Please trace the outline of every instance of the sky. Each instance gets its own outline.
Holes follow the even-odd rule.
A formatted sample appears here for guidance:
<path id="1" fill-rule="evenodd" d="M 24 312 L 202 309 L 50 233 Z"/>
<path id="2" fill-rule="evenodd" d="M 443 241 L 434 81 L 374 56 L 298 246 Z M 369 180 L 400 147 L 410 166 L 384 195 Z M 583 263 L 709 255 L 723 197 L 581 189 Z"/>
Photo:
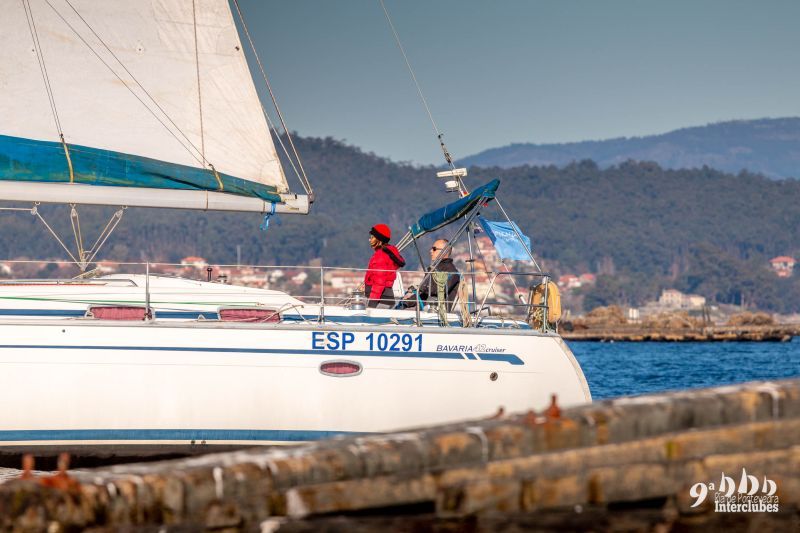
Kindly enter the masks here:
<path id="1" fill-rule="evenodd" d="M 554 143 L 648 135 L 726 120 L 800 116 L 800 7 L 799 1 L 679 0 L 384 0 L 438 127 L 455 159 L 511 143 Z M 400 163 L 444 164 L 434 130 L 391 33 L 378 0 L 238 0 L 290 130 L 304 136 L 332 137 Z M 264 99 L 263 84 L 256 81 Z"/>

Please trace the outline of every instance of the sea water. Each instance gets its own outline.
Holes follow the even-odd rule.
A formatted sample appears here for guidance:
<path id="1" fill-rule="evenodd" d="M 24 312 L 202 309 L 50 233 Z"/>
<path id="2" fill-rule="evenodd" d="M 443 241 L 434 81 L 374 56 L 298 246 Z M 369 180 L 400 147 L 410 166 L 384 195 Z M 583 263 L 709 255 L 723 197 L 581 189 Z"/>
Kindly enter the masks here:
<path id="1" fill-rule="evenodd" d="M 800 377 L 800 338 L 796 338 L 791 342 L 782 343 L 764 342 L 700 342 L 696 343 L 642 342 L 569 342 L 569 346 L 581 364 L 594 400 L 623 396 L 702 387 L 710 387 L 759 380 L 768 380 Z"/>

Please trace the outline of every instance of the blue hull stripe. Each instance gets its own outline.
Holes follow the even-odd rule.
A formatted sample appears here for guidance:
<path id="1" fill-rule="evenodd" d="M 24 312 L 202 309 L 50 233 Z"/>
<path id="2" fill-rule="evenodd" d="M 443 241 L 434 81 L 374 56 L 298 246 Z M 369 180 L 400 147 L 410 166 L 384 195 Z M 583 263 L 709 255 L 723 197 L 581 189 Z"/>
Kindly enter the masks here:
<path id="1" fill-rule="evenodd" d="M 192 319 L 198 319 L 202 317 L 207 320 L 219 320 L 219 315 L 215 312 L 205 312 L 183 311 L 162 311 L 155 309 L 156 318 Z"/>
<path id="2" fill-rule="evenodd" d="M 325 439 L 340 435 L 355 436 L 368 434 L 357 432 L 302 430 L 248 430 L 226 429 L 79 429 L 75 430 L 0 430 L 0 442 L 29 441 L 163 441 L 171 440 L 200 441 L 279 441 L 292 442 Z"/>
<path id="3" fill-rule="evenodd" d="M 476 354 L 480 360 L 485 361 L 505 362 L 509 362 L 513 365 L 514 364 L 524 364 L 516 355 L 500 353 L 480 353 Z M 516 358 L 520 363 L 514 363 L 509 360 L 510 357 Z"/>
<path id="4" fill-rule="evenodd" d="M 280 355 L 322 355 L 334 357 L 361 356 L 442 359 L 453 359 L 465 361 L 461 353 L 447 352 L 411 352 L 389 351 L 347 350 L 268 349 L 262 348 L 187 347 L 125 346 L 95 346 L 91 345 L 81 346 L 57 345 L 0 345 L 0 349 L 36 349 L 59 350 L 89 350 L 112 351 L 159 351 L 205 353 L 263 354 Z M 516 354 L 494 353 L 492 354 L 478 354 L 483 360 L 505 362 L 515 366 L 525 364 Z"/>
<path id="5" fill-rule="evenodd" d="M 0 316 L 31 316 L 36 317 L 45 316 L 70 318 L 83 317 L 86 315 L 86 311 L 82 310 L 33 309 L 0 309 Z M 219 317 L 217 312 L 177 311 L 162 311 L 156 310 L 157 318 L 164 318 L 187 319 L 197 319 L 201 316 L 208 320 L 218 320 Z"/>
<path id="6" fill-rule="evenodd" d="M 385 317 L 355 316 L 344 316 L 326 315 L 326 320 L 332 323 L 351 324 L 385 324 L 414 325 L 414 319 L 400 319 Z M 0 309 L 0 316 L 46 316 L 72 318 L 85 316 L 85 311 L 79 310 L 35 309 Z M 156 306 L 155 310 L 156 318 L 185 319 L 197 319 L 202 316 L 205 320 L 219 320 L 218 312 L 210 311 L 171 311 L 159 310 Z M 284 321 L 300 322 L 305 321 L 314 321 L 318 320 L 318 315 L 283 315 Z M 526 324 L 505 325 L 499 324 L 486 324 L 481 327 L 491 329 L 504 328 L 530 330 L 530 326 Z M 423 321 L 423 325 L 438 326 L 438 320 Z M 461 327 L 460 321 L 451 322 L 452 327 Z"/>
<path id="7" fill-rule="evenodd" d="M 87 311 L 79 310 L 66 310 L 44 309 L 0 309 L 0 316 L 47 316 L 70 317 L 84 317 Z"/>

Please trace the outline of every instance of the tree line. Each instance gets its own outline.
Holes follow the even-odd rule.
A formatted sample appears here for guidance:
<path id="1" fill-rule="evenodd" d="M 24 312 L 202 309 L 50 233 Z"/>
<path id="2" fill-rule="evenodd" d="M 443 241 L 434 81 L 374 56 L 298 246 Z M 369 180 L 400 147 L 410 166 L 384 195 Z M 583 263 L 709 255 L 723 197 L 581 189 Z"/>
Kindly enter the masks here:
<path id="1" fill-rule="evenodd" d="M 584 295 L 587 307 L 614 303 L 635 305 L 656 297 L 662 288 L 672 287 L 725 303 L 741 303 L 772 311 L 800 311 L 800 276 L 779 280 L 769 269 L 768 259 L 778 255 L 797 256 L 800 249 L 800 182 L 793 179 L 775 181 L 746 171 L 734 175 L 709 168 L 668 170 L 647 162 L 626 162 L 603 170 L 591 161 L 581 161 L 562 168 L 551 166 L 525 166 L 513 168 L 471 168 L 467 183 L 475 187 L 497 177 L 502 181 L 498 195 L 508 213 L 531 238 L 534 252 L 552 274 L 597 272 L 598 284 Z M 188 255 L 198 255 L 216 263 L 235 263 L 238 251 L 244 264 L 305 264 L 316 258 L 331 266 L 364 266 L 372 252 L 367 243 L 369 227 L 378 222 L 389 224 L 396 239 L 423 213 L 456 199 L 444 191 L 434 167 L 395 163 L 331 138 L 295 138 L 318 199 L 307 217 L 284 215 L 262 232 L 260 215 L 129 209 L 100 257 L 123 261 L 177 261 Z M 66 255 L 30 213 L 2 212 L 0 257 L 62 258 Z M 84 234 L 99 231 L 112 208 L 81 208 Z M 43 205 L 40 209 L 54 228 L 69 228 L 68 208 Z M 416 266 L 416 253 L 407 251 L 410 266 Z M 499 216 L 490 210 L 487 217 Z"/>

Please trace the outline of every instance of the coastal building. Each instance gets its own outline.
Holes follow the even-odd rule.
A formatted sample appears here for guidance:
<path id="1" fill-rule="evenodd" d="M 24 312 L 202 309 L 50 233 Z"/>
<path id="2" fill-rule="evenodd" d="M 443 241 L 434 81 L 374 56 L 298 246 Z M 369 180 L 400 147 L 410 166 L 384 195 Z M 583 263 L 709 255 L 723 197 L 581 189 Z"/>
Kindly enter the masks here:
<path id="1" fill-rule="evenodd" d="M 267 275 L 263 270 L 250 267 L 226 267 L 218 269 L 216 275 L 218 281 L 253 287 L 262 288 L 267 285 Z"/>
<path id="2" fill-rule="evenodd" d="M 204 269 L 208 264 L 204 258 L 196 256 L 188 256 L 181 259 L 181 266 L 185 267 L 189 267 L 199 269 Z"/>
<path id="3" fill-rule="evenodd" d="M 778 256 L 770 260 L 771 267 L 772 267 L 778 277 L 790 277 L 793 272 L 793 268 L 796 262 L 794 258 L 787 256 Z"/>
<path id="4" fill-rule="evenodd" d="M 560 288 L 567 290 L 578 288 L 586 285 L 590 285 L 596 283 L 596 276 L 591 273 L 584 273 L 579 275 L 569 274 L 565 274 L 559 277 L 557 283 Z"/>
<path id="5" fill-rule="evenodd" d="M 309 275 L 304 271 L 300 271 L 298 272 L 294 272 L 290 273 L 290 282 L 297 286 L 301 285 L 305 282 Z"/>
<path id="6" fill-rule="evenodd" d="M 683 293 L 677 290 L 673 289 L 663 289 L 658 301 L 659 304 L 665 307 L 677 308 L 681 307 L 681 303 L 684 295 Z"/>
<path id="7" fill-rule="evenodd" d="M 475 238 L 476 250 L 474 261 L 474 266 L 476 271 L 481 272 L 490 272 L 500 270 L 502 262 L 488 237 L 484 236 L 480 236 Z M 451 254 L 451 257 L 462 272 L 465 272 L 469 270 L 470 253 L 466 247 L 460 246 L 455 246 Z"/>
<path id="8" fill-rule="evenodd" d="M 343 271 L 330 271 L 326 273 L 325 280 L 330 286 L 332 291 L 336 294 L 348 294 L 357 289 L 363 281 L 364 277 L 363 272 Z"/>
<path id="9" fill-rule="evenodd" d="M 560 288 L 567 289 L 580 288 L 581 284 L 579 277 L 572 274 L 566 274 L 561 276 L 560 276 L 557 283 Z"/>
<path id="10" fill-rule="evenodd" d="M 104 275 L 116 273 L 119 268 L 119 263 L 112 261 L 98 261 L 96 269 L 100 273 Z"/>
<path id="11" fill-rule="evenodd" d="M 658 301 L 659 306 L 671 309 L 700 309 L 706 304 L 706 298 L 702 296 L 693 294 L 686 294 L 674 289 L 663 289 Z"/>

